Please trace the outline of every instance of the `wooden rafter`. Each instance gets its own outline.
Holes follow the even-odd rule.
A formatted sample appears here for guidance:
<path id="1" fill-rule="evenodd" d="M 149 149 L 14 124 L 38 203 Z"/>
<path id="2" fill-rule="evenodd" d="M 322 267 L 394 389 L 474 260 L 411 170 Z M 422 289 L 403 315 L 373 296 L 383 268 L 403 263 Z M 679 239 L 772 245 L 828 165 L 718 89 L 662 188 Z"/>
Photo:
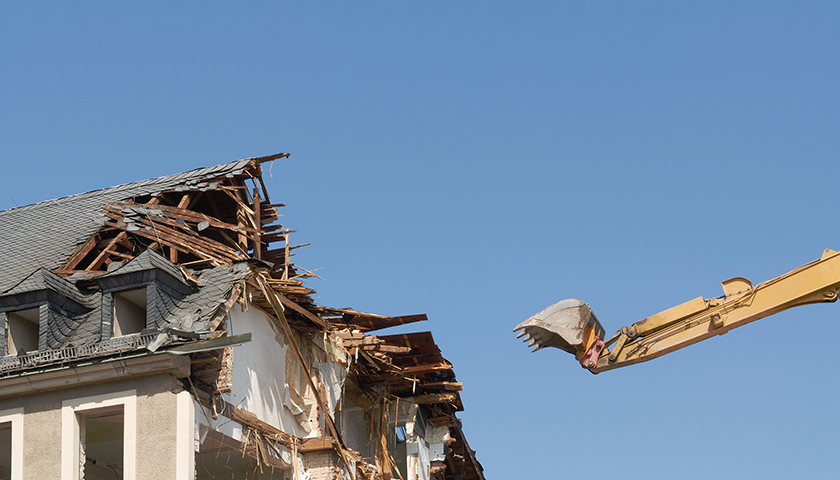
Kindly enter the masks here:
<path id="1" fill-rule="evenodd" d="M 254 222 L 258 230 L 254 234 L 254 245 L 253 249 L 254 257 L 259 260 L 262 258 L 261 232 L 260 227 L 261 226 L 260 217 L 262 209 L 260 205 L 260 199 L 259 190 L 255 188 L 253 191 L 253 200 Z"/>
<path id="2" fill-rule="evenodd" d="M 126 238 L 126 232 L 122 231 L 110 241 L 106 247 L 94 259 L 84 271 L 89 271 L 96 270 L 108 259 L 108 255 L 115 253 L 110 250 L 122 240 Z"/>
<path id="3" fill-rule="evenodd" d="M 100 233 L 96 233 L 88 240 L 80 250 L 69 259 L 64 268 L 64 269 L 69 270 L 74 270 L 77 265 L 88 255 L 97 244 L 100 237 Z"/>

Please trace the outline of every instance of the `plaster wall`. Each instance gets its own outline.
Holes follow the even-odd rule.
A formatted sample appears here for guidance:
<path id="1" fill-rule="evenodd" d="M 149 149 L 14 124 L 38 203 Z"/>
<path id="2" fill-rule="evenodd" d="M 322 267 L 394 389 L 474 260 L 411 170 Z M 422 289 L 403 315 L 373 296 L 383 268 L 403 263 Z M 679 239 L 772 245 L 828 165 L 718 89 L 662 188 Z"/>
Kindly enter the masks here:
<path id="1" fill-rule="evenodd" d="M 23 406 L 23 480 L 61 479 L 62 437 L 62 402 L 79 398 L 92 397 L 130 390 L 136 390 L 136 480 L 159 480 L 163 478 L 178 478 L 176 474 L 177 461 L 175 453 L 177 449 L 177 393 L 180 389 L 173 381 L 169 374 L 157 374 L 144 377 L 138 377 L 57 390 L 3 398 L 2 388 L 0 388 L 0 411 Z"/>
<path id="2" fill-rule="evenodd" d="M 274 320 L 258 308 L 252 306 L 244 312 L 238 304 L 229 311 L 228 329 L 231 336 L 251 332 L 252 340 L 235 348 L 233 352 L 232 391 L 224 396 L 228 402 L 255 414 L 263 421 L 292 435 L 304 437 L 322 435 L 314 393 L 310 387 L 300 363 L 283 332 L 274 325 Z M 310 371 L 316 378 L 316 384 L 323 386 L 328 404 L 329 414 L 333 416 L 345 376 L 345 367 L 335 350 L 322 338 L 308 339 L 298 335 L 296 339 L 310 367 Z"/>

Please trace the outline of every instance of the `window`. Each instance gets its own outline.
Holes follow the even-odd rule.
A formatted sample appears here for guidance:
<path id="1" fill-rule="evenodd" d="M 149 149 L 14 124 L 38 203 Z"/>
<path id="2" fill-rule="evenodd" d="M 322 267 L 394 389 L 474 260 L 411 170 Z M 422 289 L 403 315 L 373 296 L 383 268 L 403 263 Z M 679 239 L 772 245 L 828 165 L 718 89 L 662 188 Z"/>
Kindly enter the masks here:
<path id="1" fill-rule="evenodd" d="M 406 433 L 406 429 L 404 425 L 400 425 L 395 427 L 394 437 L 396 444 L 402 444 L 406 443 L 407 437 Z"/>
<path id="2" fill-rule="evenodd" d="M 99 480 L 119 478 L 124 478 L 123 448 L 124 440 L 124 422 L 125 418 L 123 405 L 116 405 L 77 413 L 80 434 L 79 451 L 80 478 L 87 480 Z"/>
<path id="3" fill-rule="evenodd" d="M 147 311 L 147 297 L 146 288 L 140 288 L 113 293 L 113 329 L 112 336 L 116 337 L 140 332 L 146 327 Z"/>
<path id="4" fill-rule="evenodd" d="M 11 409 L 13 410 L 0 411 L 0 480 L 22 480 L 23 439 L 23 408 Z"/>
<path id="5" fill-rule="evenodd" d="M 11 480 L 12 456 L 12 426 L 11 422 L 0 423 L 0 480 Z"/>
<path id="6" fill-rule="evenodd" d="M 104 395 L 64 401 L 62 405 L 62 480 L 95 480 L 116 478 L 130 480 L 135 479 L 136 421 L 136 392 L 132 390 Z"/>
<path id="7" fill-rule="evenodd" d="M 15 355 L 22 351 L 30 352 L 38 350 L 39 328 L 39 307 L 16 311 L 7 313 L 7 354 L 11 355 Z"/>

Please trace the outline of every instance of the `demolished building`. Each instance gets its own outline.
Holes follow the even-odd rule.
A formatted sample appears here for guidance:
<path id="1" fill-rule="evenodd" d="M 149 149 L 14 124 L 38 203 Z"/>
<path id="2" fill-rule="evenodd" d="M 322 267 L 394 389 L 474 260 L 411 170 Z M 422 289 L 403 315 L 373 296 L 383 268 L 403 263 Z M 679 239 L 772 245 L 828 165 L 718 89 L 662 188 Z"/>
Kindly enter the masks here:
<path id="1" fill-rule="evenodd" d="M 314 274 L 292 262 L 291 230 L 279 224 L 278 204 L 272 203 L 262 178 L 262 165 L 289 154 L 248 159 L 0 211 L 0 479 L 295 479 L 342 479 L 467 480 L 484 478 L 482 468 L 469 446 L 456 413 L 463 408 L 452 365 L 445 360 L 430 333 L 375 335 L 377 330 L 427 319 L 424 315 L 386 316 L 317 305 L 305 280 Z"/>

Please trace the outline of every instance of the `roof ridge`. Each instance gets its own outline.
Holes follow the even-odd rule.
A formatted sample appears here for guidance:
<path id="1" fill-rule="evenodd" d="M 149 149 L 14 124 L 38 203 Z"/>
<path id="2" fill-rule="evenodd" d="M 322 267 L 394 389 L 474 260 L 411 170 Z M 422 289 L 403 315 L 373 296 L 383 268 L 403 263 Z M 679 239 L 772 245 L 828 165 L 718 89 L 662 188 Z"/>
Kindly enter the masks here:
<path id="1" fill-rule="evenodd" d="M 247 158 L 230 162 L 204 167 L 200 167 L 184 172 L 177 173 L 111 186 L 93 190 L 86 192 L 73 194 L 53 199 L 49 199 L 26 205 L 15 207 L 5 210 L 0 210 L 0 215 L 9 212 L 20 212 L 24 210 L 45 205 L 58 203 L 68 200 L 100 193 L 123 190 L 133 185 L 140 186 L 146 184 L 152 185 L 156 183 L 164 181 L 171 178 L 182 177 L 186 180 L 196 176 L 209 174 L 217 171 L 221 174 L 227 173 L 231 170 L 235 170 L 243 168 L 258 158 Z"/>

